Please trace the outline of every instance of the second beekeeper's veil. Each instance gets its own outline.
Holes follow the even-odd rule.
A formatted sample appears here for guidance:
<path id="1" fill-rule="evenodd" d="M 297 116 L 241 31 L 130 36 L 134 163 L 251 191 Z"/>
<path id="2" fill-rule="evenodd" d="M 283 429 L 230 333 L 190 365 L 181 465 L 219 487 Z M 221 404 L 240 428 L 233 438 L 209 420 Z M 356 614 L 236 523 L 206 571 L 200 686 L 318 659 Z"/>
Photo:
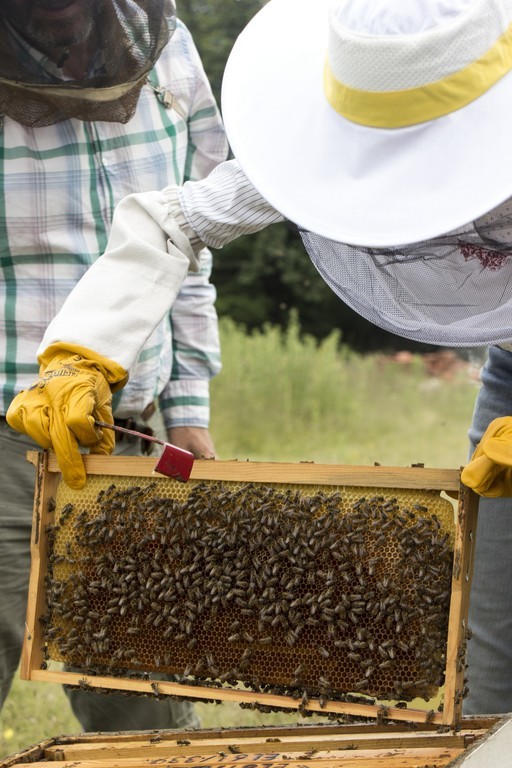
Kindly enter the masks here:
<path id="1" fill-rule="evenodd" d="M 90 4 L 94 19 L 94 32 L 98 47 L 95 56 L 97 66 L 80 80 L 71 80 L 50 75 L 44 66 L 38 66 L 22 39 L 22 33 L 12 29 L 2 16 L 0 7 L 0 114 L 8 116 L 25 126 L 36 127 L 57 123 L 70 118 L 110 121 L 125 123 L 133 115 L 142 86 L 175 27 L 175 3 L 171 0 L 91 0 Z"/>
<path id="2" fill-rule="evenodd" d="M 239 36 L 226 66 L 222 94 L 223 117 L 230 145 L 243 171 L 262 196 L 282 214 L 300 228 L 306 248 L 326 283 L 348 304 L 375 323 L 397 334 L 429 343 L 471 346 L 512 340 L 512 204 L 512 152 L 510 146 L 510 105 L 512 101 L 512 0 L 314 0 L 269 0 Z"/>

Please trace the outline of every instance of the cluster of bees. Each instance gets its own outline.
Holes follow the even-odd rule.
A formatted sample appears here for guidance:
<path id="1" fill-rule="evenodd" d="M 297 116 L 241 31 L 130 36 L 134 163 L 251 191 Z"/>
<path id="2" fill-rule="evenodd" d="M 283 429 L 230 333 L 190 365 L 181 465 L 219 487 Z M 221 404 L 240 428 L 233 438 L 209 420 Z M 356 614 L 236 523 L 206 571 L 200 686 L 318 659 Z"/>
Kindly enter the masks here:
<path id="1" fill-rule="evenodd" d="M 453 554 L 453 546 L 439 519 L 422 504 L 400 505 L 394 497 L 363 497 L 348 503 L 341 492 L 310 491 L 248 483 L 237 487 L 227 483 L 197 482 L 184 500 L 155 494 L 155 486 L 118 488 L 114 485 L 100 491 L 91 510 L 69 503 L 56 512 L 55 524 L 47 527 L 49 548 L 44 625 L 47 658 L 63 662 L 90 675 L 174 674 L 186 683 L 233 686 L 242 683 L 251 690 L 293 695 L 305 710 L 310 696 L 320 697 L 320 701 L 346 700 L 347 694 L 406 702 L 420 696 L 428 701 L 443 683 Z"/>

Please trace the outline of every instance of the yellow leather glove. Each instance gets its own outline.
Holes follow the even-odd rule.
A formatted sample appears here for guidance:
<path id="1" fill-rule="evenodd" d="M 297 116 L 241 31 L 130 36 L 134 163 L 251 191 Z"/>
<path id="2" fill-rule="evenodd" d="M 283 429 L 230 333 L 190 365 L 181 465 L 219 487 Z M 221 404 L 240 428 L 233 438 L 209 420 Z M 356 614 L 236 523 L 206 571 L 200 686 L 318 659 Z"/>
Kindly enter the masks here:
<path id="1" fill-rule="evenodd" d="M 128 379 L 127 372 L 118 364 L 88 349 L 77 345 L 57 343 L 51 345 L 39 356 L 40 370 L 39 380 L 31 387 L 19 393 L 12 402 L 6 414 L 7 421 L 13 429 L 25 433 L 45 449 L 54 451 L 65 482 L 74 489 L 81 489 L 86 483 L 86 474 L 78 444 L 89 448 L 92 453 L 109 454 L 114 450 L 115 436 L 113 431 L 95 427 L 95 419 L 113 423 L 111 406 L 112 392 L 124 386 Z"/>
<path id="2" fill-rule="evenodd" d="M 489 425 L 470 460 L 461 473 L 461 481 L 480 495 L 487 497 L 512 496 L 512 417 L 502 417 L 493 420 Z"/>

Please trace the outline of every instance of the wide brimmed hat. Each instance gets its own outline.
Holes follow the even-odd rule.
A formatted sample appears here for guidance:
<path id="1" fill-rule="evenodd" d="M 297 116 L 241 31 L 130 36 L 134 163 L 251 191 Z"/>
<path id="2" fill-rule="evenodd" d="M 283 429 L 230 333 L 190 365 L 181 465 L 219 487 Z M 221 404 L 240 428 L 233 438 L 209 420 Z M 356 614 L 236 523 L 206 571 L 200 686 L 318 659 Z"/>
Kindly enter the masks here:
<path id="1" fill-rule="evenodd" d="M 390 246 L 421 241 L 445 233 L 479 217 L 512 195 L 512 157 L 510 131 L 512 108 L 512 1 L 503 0 L 270 0 L 239 36 L 228 61 L 223 82 L 222 106 L 228 137 L 235 156 L 258 191 L 285 216 L 303 228 L 336 241 L 365 246 Z"/>
<path id="2" fill-rule="evenodd" d="M 394 333 L 421 342 L 452 346 L 478 346 L 512 340 L 512 151 L 509 126 L 512 113 L 512 0 L 270 0 L 240 35 L 229 58 L 223 83 L 223 114 L 230 143 L 240 165 L 259 192 L 286 217 L 299 226 L 306 249 L 324 280 L 344 302 L 374 323 Z"/>

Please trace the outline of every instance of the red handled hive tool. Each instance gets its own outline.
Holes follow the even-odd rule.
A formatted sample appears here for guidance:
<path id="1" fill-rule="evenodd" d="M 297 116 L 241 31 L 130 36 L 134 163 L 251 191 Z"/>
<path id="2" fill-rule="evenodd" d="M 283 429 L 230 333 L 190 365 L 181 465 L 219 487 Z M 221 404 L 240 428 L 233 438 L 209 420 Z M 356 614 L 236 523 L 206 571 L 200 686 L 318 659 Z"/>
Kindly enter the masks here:
<path id="1" fill-rule="evenodd" d="M 120 426 L 96 420 L 95 424 L 101 427 L 110 429 L 162 445 L 164 450 L 153 470 L 170 478 L 174 478 L 183 482 L 187 482 L 190 476 L 194 461 L 194 455 L 190 452 L 173 445 L 153 436 Z"/>

